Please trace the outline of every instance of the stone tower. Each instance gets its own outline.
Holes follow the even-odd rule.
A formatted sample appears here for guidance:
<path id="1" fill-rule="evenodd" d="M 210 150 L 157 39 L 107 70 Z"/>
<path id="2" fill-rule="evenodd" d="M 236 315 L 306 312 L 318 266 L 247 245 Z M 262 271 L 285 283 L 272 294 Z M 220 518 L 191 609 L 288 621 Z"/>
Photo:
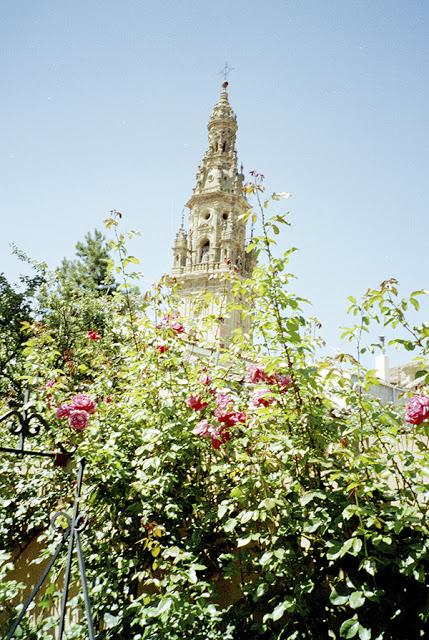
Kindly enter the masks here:
<path id="1" fill-rule="evenodd" d="M 237 119 L 229 103 L 227 89 L 228 83 L 224 81 L 218 102 L 214 106 L 208 124 L 208 148 L 196 173 L 196 183 L 191 197 L 186 205 L 189 209 L 188 232 L 184 227 L 183 220 L 176 237 L 173 249 L 173 273 L 178 283 L 178 291 L 183 301 L 182 312 L 186 315 L 198 313 L 215 315 L 218 321 L 209 338 L 218 338 L 224 342 L 239 325 L 246 330 L 239 312 L 226 313 L 226 306 L 232 300 L 231 283 L 228 274 L 234 273 L 241 277 L 247 277 L 253 268 L 255 260 L 253 253 L 245 253 L 246 239 L 246 224 L 238 218 L 248 210 L 249 206 L 243 194 L 243 177 L 242 168 L 238 171 L 236 147 Z M 204 311 L 196 312 L 194 302 L 208 292 L 213 293 L 215 297 Z"/>

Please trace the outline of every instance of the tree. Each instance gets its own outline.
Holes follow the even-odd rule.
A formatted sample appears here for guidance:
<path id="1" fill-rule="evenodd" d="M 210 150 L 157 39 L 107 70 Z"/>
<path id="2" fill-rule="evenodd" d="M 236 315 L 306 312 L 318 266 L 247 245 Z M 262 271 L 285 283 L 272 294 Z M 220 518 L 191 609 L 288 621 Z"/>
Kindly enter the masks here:
<path id="1" fill-rule="evenodd" d="M 76 245 L 76 254 L 77 258 L 72 260 L 64 259 L 61 265 L 56 271 L 60 286 L 64 289 L 64 293 L 74 290 L 84 291 L 93 294 L 112 294 L 115 290 L 116 286 L 110 265 L 111 261 L 108 244 L 105 237 L 101 231 L 95 229 L 93 234 L 87 233 L 83 242 L 79 241 Z"/>
<path id="2" fill-rule="evenodd" d="M 25 286 L 19 291 L 8 282 L 4 274 L 0 274 L 0 391 L 5 392 L 8 387 L 16 390 L 19 386 L 19 373 L 23 346 L 26 340 L 26 335 L 23 329 L 23 324 L 31 322 L 31 309 L 33 296 L 41 283 L 41 277 L 37 275 L 21 279 L 21 284 Z"/>

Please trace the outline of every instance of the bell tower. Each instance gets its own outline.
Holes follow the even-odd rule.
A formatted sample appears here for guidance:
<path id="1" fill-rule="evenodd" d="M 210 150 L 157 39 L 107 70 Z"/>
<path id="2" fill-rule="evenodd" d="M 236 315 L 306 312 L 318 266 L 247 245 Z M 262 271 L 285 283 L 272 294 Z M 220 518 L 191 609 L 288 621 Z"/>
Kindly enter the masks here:
<path id="1" fill-rule="evenodd" d="M 242 166 L 238 171 L 236 146 L 237 118 L 230 105 L 227 92 L 228 82 L 224 81 L 220 96 L 212 111 L 208 124 L 208 147 L 196 174 L 196 184 L 187 205 L 189 209 L 188 228 L 186 233 L 183 222 L 176 236 L 173 251 L 173 274 L 178 280 L 178 291 L 184 303 L 183 313 L 187 315 L 192 313 L 193 302 L 207 292 L 213 293 L 215 298 L 204 313 L 215 315 L 219 320 L 218 327 L 211 337 L 223 339 L 228 338 L 234 329 L 241 326 L 245 329 L 239 312 L 226 313 L 226 305 L 232 301 L 231 285 L 229 275 L 232 271 L 240 277 L 247 277 L 254 267 L 255 259 L 253 253 L 246 253 L 246 224 L 239 218 L 250 208 L 243 193 L 243 177 Z"/>

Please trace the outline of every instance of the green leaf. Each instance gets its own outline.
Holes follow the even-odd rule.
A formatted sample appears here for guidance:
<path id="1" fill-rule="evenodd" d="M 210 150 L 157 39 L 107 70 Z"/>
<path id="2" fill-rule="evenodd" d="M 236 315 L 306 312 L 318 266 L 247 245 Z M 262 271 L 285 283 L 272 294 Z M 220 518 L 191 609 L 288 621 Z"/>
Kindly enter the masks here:
<path id="1" fill-rule="evenodd" d="M 352 504 L 353 505 L 349 505 L 343 510 L 342 515 L 345 520 L 349 520 L 352 516 L 356 515 L 360 512 L 360 508 L 356 505 Z M 347 491 L 350 491 L 349 487 L 348 489 L 347 487 Z"/>
<path id="2" fill-rule="evenodd" d="M 240 514 L 240 522 L 244 524 L 250 521 L 253 517 L 253 511 L 247 511 Z"/>
<path id="3" fill-rule="evenodd" d="M 359 567 L 359 569 L 363 569 L 364 570 L 371 575 L 374 576 L 376 572 L 376 564 L 374 559 L 372 558 L 365 558 L 361 563 Z"/>
<path id="4" fill-rule="evenodd" d="M 371 629 L 366 628 L 361 625 L 359 625 L 359 636 L 360 640 L 370 640 L 371 638 Z"/>
<path id="5" fill-rule="evenodd" d="M 189 578 L 191 583 L 195 584 L 198 582 L 198 578 L 195 569 L 191 568 L 189 571 Z"/>
<path id="6" fill-rule="evenodd" d="M 259 561 L 262 566 L 268 565 L 273 556 L 273 553 L 268 551 L 261 556 L 260 561 Z"/>
<path id="7" fill-rule="evenodd" d="M 266 498 L 259 503 L 258 507 L 259 509 L 263 509 L 264 508 L 268 510 L 272 510 L 276 505 L 276 500 L 273 498 Z"/>
<path id="8" fill-rule="evenodd" d="M 277 621 L 278 620 L 284 615 L 285 611 L 289 610 L 293 610 L 295 606 L 295 600 L 291 598 L 286 598 L 283 602 L 276 606 L 271 616 L 273 621 Z"/>
<path id="9" fill-rule="evenodd" d="M 222 519 L 227 512 L 228 510 L 228 505 L 222 504 L 218 506 L 218 518 L 221 519 Z"/>
<path id="10" fill-rule="evenodd" d="M 321 498 L 319 499 L 324 500 L 326 499 L 326 495 L 320 491 L 311 491 L 306 493 L 301 497 L 300 501 L 302 506 L 304 506 L 316 498 Z"/>
<path id="11" fill-rule="evenodd" d="M 225 523 L 224 527 L 224 531 L 227 532 L 232 532 L 235 528 L 237 524 L 237 520 L 235 519 L 230 519 Z"/>
<path id="12" fill-rule="evenodd" d="M 238 548 L 246 546 L 251 540 L 252 539 L 251 536 L 249 536 L 245 538 L 238 538 L 237 541 L 237 546 Z"/>
<path id="13" fill-rule="evenodd" d="M 341 626 L 340 629 L 340 637 L 348 639 L 352 638 L 356 636 L 359 630 L 359 623 L 357 619 L 354 618 L 346 620 Z"/>
<path id="14" fill-rule="evenodd" d="M 273 621 L 276 621 L 280 619 L 284 614 L 286 609 L 284 603 L 280 603 L 274 610 L 272 616 Z"/>
<path id="15" fill-rule="evenodd" d="M 112 628 L 115 626 L 120 622 L 120 618 L 111 614 L 110 613 L 106 612 L 103 617 L 104 623 L 105 628 L 108 629 Z"/>
<path id="16" fill-rule="evenodd" d="M 166 598 L 168 599 L 162 600 L 160 601 L 156 609 L 156 616 L 159 616 L 168 611 L 171 607 L 173 602 L 171 598 Z"/>
<path id="17" fill-rule="evenodd" d="M 321 518 L 317 517 L 318 518 L 312 518 L 306 522 L 304 526 L 303 531 L 307 533 L 314 533 L 320 526 L 324 524 L 325 520 Z"/>
<path id="18" fill-rule="evenodd" d="M 353 538 L 352 551 L 348 552 L 352 555 L 356 555 L 361 551 L 362 547 L 362 540 L 359 538 Z"/>
<path id="19" fill-rule="evenodd" d="M 363 592 L 357 591 L 356 591 L 351 594 L 349 604 L 352 609 L 356 609 L 360 607 L 364 604 L 365 600 L 365 598 L 362 593 Z"/>
<path id="20" fill-rule="evenodd" d="M 347 603 L 349 599 L 349 594 L 341 594 L 337 592 L 335 588 L 331 591 L 330 598 L 330 602 L 335 605 L 339 606 L 343 605 Z"/>
<path id="21" fill-rule="evenodd" d="M 360 551 L 362 547 L 362 540 L 358 538 L 349 538 L 342 544 L 339 542 L 331 543 L 333 542 L 327 544 L 331 550 L 327 553 L 327 558 L 330 560 L 334 560 L 343 557 L 347 553 L 353 555 L 357 555 Z"/>

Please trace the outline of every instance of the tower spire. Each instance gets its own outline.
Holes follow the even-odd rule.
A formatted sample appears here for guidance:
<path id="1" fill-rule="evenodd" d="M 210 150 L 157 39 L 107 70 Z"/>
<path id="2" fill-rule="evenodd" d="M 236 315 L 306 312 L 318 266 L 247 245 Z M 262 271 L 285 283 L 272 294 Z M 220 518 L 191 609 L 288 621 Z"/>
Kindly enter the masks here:
<path id="1" fill-rule="evenodd" d="M 223 272 L 232 270 L 240 276 L 247 277 L 254 265 L 254 256 L 245 251 L 245 239 L 246 231 L 242 216 L 248 209 L 248 204 L 243 193 L 243 177 L 242 167 L 238 169 L 236 146 L 237 118 L 229 102 L 226 79 L 222 84 L 219 97 L 213 108 L 208 121 L 208 145 L 196 175 L 196 182 L 191 197 L 187 203 L 189 210 L 188 234 L 181 230 L 178 234 L 174 248 L 173 274 L 178 277 L 179 291 L 190 309 L 190 300 L 207 291 L 224 296 L 231 298 L 231 291 L 220 276 Z M 239 314 L 235 311 L 235 316 L 226 320 L 221 327 L 221 334 L 226 338 L 241 322 Z M 186 237 L 186 255 L 183 245 Z"/>
<path id="2" fill-rule="evenodd" d="M 237 164 L 236 139 L 237 129 L 237 118 L 230 105 L 227 89 L 229 83 L 225 80 L 222 84 L 219 98 L 212 110 L 208 123 L 208 147 L 197 173 L 197 179 L 193 194 L 198 195 L 205 193 L 221 192 L 242 195 L 242 185 L 243 181 L 242 172 L 238 173 Z M 188 206 L 192 203 L 190 199 Z"/>

